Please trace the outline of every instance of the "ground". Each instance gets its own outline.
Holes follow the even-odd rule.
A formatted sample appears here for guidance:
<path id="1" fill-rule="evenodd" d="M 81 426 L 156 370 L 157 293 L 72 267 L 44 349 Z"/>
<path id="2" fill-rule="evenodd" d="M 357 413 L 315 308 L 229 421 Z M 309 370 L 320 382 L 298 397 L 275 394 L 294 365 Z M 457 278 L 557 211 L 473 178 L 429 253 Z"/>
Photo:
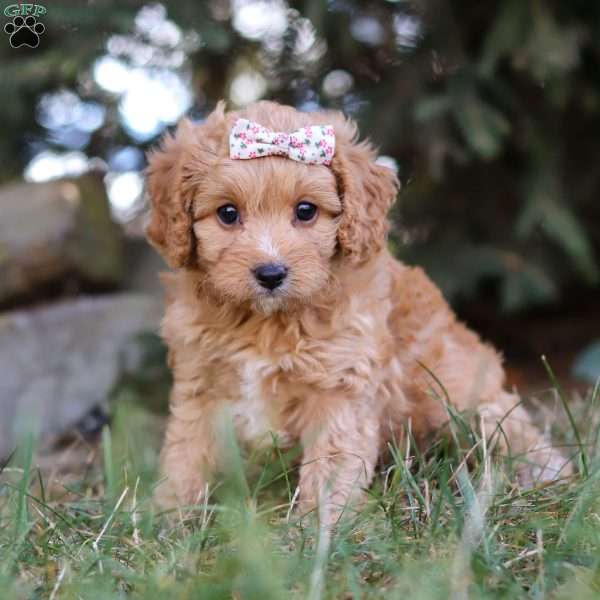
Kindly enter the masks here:
<path id="1" fill-rule="evenodd" d="M 265 456 L 242 456 L 232 441 L 229 473 L 224 473 L 206 505 L 170 516 L 153 511 L 151 501 L 162 422 L 126 395 L 120 398 L 111 424 L 102 431 L 101 443 L 77 437 L 49 455 L 34 451 L 33 443 L 24 443 L 0 476 L 0 587 L 3 599 L 33 598 L 101 600 L 129 598 L 303 598 L 406 598 L 431 600 L 453 598 L 596 598 L 600 596 L 600 463 L 596 404 L 600 398 L 598 388 L 570 400 L 570 417 L 561 401 L 557 381 L 539 397 L 555 403 L 561 416 L 552 433 L 578 465 L 579 474 L 560 482 L 523 489 L 514 483 L 509 463 L 496 460 L 488 450 L 494 440 L 484 439 L 458 415 L 451 415 L 454 433 L 462 442 L 458 445 L 440 444 L 423 457 L 411 446 L 392 448 L 390 460 L 382 467 L 363 510 L 349 516 L 331 533 L 318 529 L 314 515 L 301 515 L 293 505 L 297 473 L 294 450 L 282 454 L 275 443 Z"/>

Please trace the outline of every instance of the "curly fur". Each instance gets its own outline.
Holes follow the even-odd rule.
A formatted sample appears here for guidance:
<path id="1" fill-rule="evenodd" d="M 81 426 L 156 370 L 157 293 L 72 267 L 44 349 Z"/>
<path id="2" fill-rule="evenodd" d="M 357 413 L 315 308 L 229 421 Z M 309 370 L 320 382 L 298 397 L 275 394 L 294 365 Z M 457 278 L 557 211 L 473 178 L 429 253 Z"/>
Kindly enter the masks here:
<path id="1" fill-rule="evenodd" d="M 504 390 L 504 375 L 499 354 L 460 323 L 424 271 L 397 263 L 386 249 L 387 211 L 396 197 L 398 182 L 392 171 L 375 163 L 372 146 L 357 141 L 356 126 L 337 112 L 309 113 L 263 101 L 243 111 L 227 114 L 222 103 L 203 124 L 181 123 L 174 137 L 167 137 L 159 150 L 150 155 L 149 178 L 152 212 L 148 233 L 150 240 L 176 270 L 164 277 L 168 302 L 161 332 L 170 349 L 170 362 L 174 375 L 170 417 L 161 459 L 165 481 L 158 489 L 158 500 L 165 506 L 198 502 L 225 455 L 214 422 L 223 410 L 230 415 L 240 440 L 253 445 L 270 440 L 274 431 L 283 445 L 301 442 L 304 451 L 299 482 L 303 508 L 313 506 L 320 499 L 326 499 L 330 519 L 336 519 L 342 507 L 370 484 L 377 459 L 390 440 L 396 439 L 409 421 L 415 438 L 423 444 L 447 425 L 449 413 L 429 372 L 433 372 L 458 410 L 474 410 L 489 422 L 488 432 L 500 423 L 504 433 L 502 451 L 530 454 L 524 478 L 548 478 L 571 469 L 536 428 L 516 396 Z M 331 167 L 302 164 L 277 156 L 245 161 L 228 159 L 227 135 L 234 119 L 242 116 L 273 129 L 289 131 L 305 125 L 332 123 L 336 133 L 336 153 Z M 270 259 L 286 263 L 290 276 L 273 294 L 257 286 L 251 269 Z M 241 224 L 228 228 L 217 222 L 216 209 L 226 202 L 234 202 L 242 214 Z M 318 206 L 317 219 L 309 225 L 294 221 L 294 205 L 305 197 Z"/>

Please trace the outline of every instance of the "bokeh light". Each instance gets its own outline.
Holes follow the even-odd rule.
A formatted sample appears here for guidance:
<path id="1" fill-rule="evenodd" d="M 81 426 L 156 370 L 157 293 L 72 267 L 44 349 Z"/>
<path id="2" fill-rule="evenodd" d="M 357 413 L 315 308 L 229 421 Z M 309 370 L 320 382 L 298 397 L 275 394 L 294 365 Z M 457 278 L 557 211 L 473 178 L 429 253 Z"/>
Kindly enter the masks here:
<path id="1" fill-rule="evenodd" d="M 262 40 L 281 37 L 288 27 L 287 8 L 286 3 L 280 0 L 234 0 L 232 7 L 233 16 L 232 23 L 235 29 L 243 36 L 252 40 Z"/>
<path id="2" fill-rule="evenodd" d="M 78 176 L 84 173 L 88 170 L 89 166 L 88 158 L 81 152 L 73 152 L 61 153 L 50 151 L 43 151 L 35 156 L 27 166 L 24 172 L 24 177 L 26 181 L 35 182 L 41 182 L 66 177 L 73 177 Z"/>

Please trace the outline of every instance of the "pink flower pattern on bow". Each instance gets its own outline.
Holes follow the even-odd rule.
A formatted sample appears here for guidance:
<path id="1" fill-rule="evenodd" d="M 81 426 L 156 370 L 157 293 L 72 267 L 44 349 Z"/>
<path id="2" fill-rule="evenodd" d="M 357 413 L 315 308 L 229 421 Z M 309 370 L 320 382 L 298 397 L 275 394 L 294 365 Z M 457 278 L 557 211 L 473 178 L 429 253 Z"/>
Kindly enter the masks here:
<path id="1" fill-rule="evenodd" d="M 230 133 L 229 143 L 230 147 L 230 158 L 243 160 L 273 155 L 284 156 L 296 161 L 308 164 L 319 164 L 330 165 L 335 151 L 335 134 L 332 125 L 318 125 L 305 127 L 291 133 L 277 132 L 245 119 L 237 119 Z"/>

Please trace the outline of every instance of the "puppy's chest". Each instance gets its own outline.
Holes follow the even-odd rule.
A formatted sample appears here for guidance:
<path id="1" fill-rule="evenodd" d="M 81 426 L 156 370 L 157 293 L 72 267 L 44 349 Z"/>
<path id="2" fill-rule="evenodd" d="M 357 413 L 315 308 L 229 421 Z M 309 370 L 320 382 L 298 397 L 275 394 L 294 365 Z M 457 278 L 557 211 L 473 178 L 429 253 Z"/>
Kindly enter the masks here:
<path id="1" fill-rule="evenodd" d="M 237 434 L 240 439 L 254 446 L 269 446 L 272 442 L 272 435 L 276 436 L 279 444 L 283 446 L 290 445 L 293 441 L 291 434 L 286 429 L 282 415 L 285 399 L 277 396 L 275 386 L 278 368 L 272 361 L 249 353 L 234 363 L 238 375 L 236 389 L 232 390 L 232 395 L 228 407 Z"/>
<path id="2" fill-rule="evenodd" d="M 227 390 L 227 405 L 239 438 L 254 445 L 270 445 L 274 433 L 282 445 L 293 444 L 302 433 L 301 429 L 304 415 L 317 402 L 322 402 L 328 393 L 343 391 L 349 395 L 367 395 L 375 381 L 373 365 L 377 363 L 379 350 L 371 331 L 372 319 L 356 319 L 353 326 L 327 339 L 304 337 L 287 344 L 280 338 L 270 352 L 253 345 L 244 347 L 223 345 L 219 350 L 224 368 L 235 373 Z"/>

